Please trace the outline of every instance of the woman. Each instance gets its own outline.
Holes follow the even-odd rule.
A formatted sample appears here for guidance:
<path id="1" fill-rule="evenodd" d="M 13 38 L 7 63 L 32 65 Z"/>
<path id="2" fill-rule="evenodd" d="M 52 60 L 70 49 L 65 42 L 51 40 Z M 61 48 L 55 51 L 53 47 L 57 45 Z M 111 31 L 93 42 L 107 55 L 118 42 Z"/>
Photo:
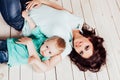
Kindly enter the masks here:
<path id="1" fill-rule="evenodd" d="M 106 62 L 106 51 L 104 47 L 103 46 L 103 42 L 104 42 L 103 38 L 102 38 L 98 36 L 96 36 L 95 31 L 94 29 L 90 29 L 90 27 L 85 23 L 82 28 L 83 33 L 78 32 L 80 31 L 75 31 L 73 34 L 74 43 L 73 41 L 74 48 L 72 50 L 70 55 L 69 55 L 71 60 L 77 65 L 80 70 L 85 71 L 90 70 L 88 71 L 97 72 L 100 70 L 101 66 L 105 64 Z"/>
<path id="2" fill-rule="evenodd" d="M 59 55 L 55 57 L 51 58 L 50 62 L 51 68 L 53 67 L 64 58 L 71 52 L 71 54 L 69 55 L 72 61 L 77 65 L 80 70 L 84 71 L 89 70 L 95 72 L 99 71 L 101 66 L 104 64 L 105 64 L 106 58 L 106 52 L 104 47 L 103 46 L 103 38 L 100 37 L 95 35 L 95 31 L 94 29 L 90 29 L 89 31 L 89 26 L 86 24 L 84 24 L 83 20 L 80 18 L 73 15 L 66 11 L 60 6 L 49 1 L 41 0 L 35 0 L 27 2 L 28 5 L 26 7 L 27 10 L 32 9 L 30 12 L 29 14 L 32 19 L 33 19 L 36 24 L 40 26 L 42 32 L 48 37 L 55 35 L 57 35 L 65 39 L 66 43 L 66 48 L 62 55 Z M 29 28 L 25 26 L 23 28 L 23 24 L 26 25 L 28 25 L 23 21 L 21 21 L 19 25 L 20 27 L 22 24 L 22 28 L 19 29 L 22 30 L 23 34 L 26 35 L 26 34 L 29 35 L 31 31 L 30 30 Z M 13 19 L 11 20 L 15 20 L 15 18 L 20 18 L 21 14 L 20 13 L 16 13 L 17 16 Z M 40 4 L 41 6 L 42 7 L 31 9 L 34 7 L 35 7 L 39 6 Z M 13 0 L 12 4 L 16 5 L 17 4 Z M 22 8 L 20 6 L 19 8 L 20 11 L 17 12 L 21 12 Z M 20 3 L 20 1 L 18 1 L 16 2 Z M 9 22 L 6 23 L 9 23 L 10 22 L 7 20 L 5 20 Z M 45 5 L 41 5 L 42 4 L 47 4 Z M 15 9 L 13 10 L 17 10 L 19 9 Z M 22 19 L 23 18 L 19 19 L 22 20 Z M 24 7 L 23 3 L 22 4 Z M 60 10 L 55 10 L 58 9 Z M 11 22 L 12 23 L 15 21 Z M 13 25 L 12 27 L 14 27 Z M 82 27 L 82 31 L 81 29 Z M 47 5 L 49 6 L 46 6 Z M 49 7 L 50 6 L 52 7 Z M 54 9 L 55 8 L 57 9 Z M 23 22 L 25 23 L 22 23 Z M 18 27 L 18 24 L 17 25 Z"/>

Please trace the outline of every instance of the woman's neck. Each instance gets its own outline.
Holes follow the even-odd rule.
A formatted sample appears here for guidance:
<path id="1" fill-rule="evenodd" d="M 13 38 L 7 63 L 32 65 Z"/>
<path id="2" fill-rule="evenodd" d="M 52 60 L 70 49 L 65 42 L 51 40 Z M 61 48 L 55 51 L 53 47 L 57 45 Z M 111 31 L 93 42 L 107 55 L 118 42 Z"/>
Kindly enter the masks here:
<path id="1" fill-rule="evenodd" d="M 79 37 L 83 37 L 80 33 L 80 31 L 76 29 L 77 30 L 73 30 L 72 32 L 73 34 L 73 38 Z"/>

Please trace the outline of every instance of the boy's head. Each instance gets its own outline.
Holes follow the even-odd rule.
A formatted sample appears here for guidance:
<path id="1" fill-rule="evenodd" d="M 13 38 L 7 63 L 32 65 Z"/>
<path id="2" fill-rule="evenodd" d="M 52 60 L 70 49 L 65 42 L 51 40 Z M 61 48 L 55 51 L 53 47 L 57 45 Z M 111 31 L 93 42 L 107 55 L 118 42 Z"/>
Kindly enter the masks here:
<path id="1" fill-rule="evenodd" d="M 62 40 L 62 38 L 57 36 L 53 36 L 53 37 L 48 38 L 41 47 L 40 50 L 41 55 L 45 56 L 46 57 L 52 57 L 59 54 L 63 52 L 65 48 L 65 42 L 63 38 Z"/>

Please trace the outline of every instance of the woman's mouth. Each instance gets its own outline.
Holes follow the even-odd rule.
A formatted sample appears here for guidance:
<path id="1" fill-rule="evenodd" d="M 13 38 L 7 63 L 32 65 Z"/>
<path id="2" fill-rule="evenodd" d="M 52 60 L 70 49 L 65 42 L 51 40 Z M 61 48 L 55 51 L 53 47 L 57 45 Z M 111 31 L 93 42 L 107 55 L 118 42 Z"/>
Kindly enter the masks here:
<path id="1" fill-rule="evenodd" d="M 76 42 L 75 45 L 75 47 L 77 47 L 81 46 L 81 43 L 83 42 Z"/>

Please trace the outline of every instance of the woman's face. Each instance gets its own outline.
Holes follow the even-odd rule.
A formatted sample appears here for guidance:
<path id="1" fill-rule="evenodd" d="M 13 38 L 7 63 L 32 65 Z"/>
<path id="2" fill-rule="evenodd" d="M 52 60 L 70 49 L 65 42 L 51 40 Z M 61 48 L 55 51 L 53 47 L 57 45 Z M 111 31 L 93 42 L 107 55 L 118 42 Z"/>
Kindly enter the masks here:
<path id="1" fill-rule="evenodd" d="M 74 40 L 74 47 L 77 53 L 83 57 L 84 58 L 88 58 L 92 56 L 93 52 L 93 46 L 91 42 L 90 42 L 88 38 L 84 37 L 80 37 L 82 36 L 78 37 L 80 36 L 76 37 Z"/>

